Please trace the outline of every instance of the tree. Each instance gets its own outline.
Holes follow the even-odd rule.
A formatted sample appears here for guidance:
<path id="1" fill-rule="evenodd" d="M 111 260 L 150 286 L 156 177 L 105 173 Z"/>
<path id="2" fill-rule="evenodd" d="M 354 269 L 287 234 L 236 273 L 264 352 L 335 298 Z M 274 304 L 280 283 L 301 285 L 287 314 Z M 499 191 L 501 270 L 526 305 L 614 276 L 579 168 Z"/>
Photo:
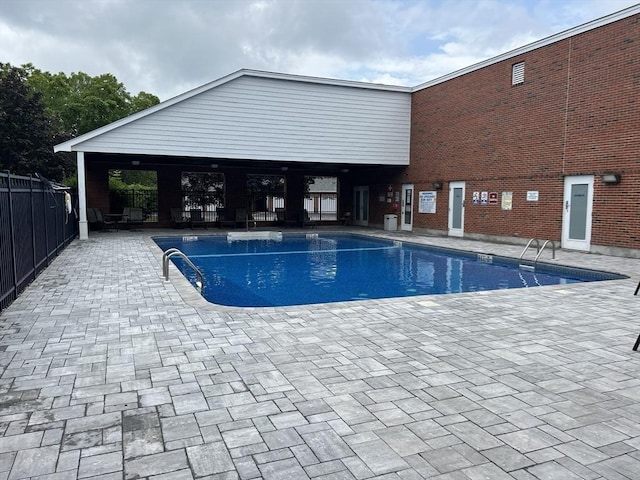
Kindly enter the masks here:
<path id="1" fill-rule="evenodd" d="M 0 168 L 9 169 L 16 173 L 41 173 L 53 179 L 60 180 L 75 173 L 75 164 L 70 153 L 53 154 L 53 147 L 57 144 L 110 123 L 159 103 L 159 98 L 144 91 L 133 97 L 113 75 L 107 73 L 93 77 L 83 72 L 72 73 L 68 76 L 62 72 L 55 74 L 41 71 L 31 64 L 16 67 L 0 62 L 1 98 L 0 123 L 1 149 Z"/>
<path id="2" fill-rule="evenodd" d="M 284 198 L 285 194 L 285 177 L 280 175 L 247 175 L 247 195 L 248 205 L 251 210 L 266 209 L 266 201 L 269 197 L 276 198 Z"/>
<path id="3" fill-rule="evenodd" d="M 183 172 L 182 177 L 182 189 L 189 206 L 200 206 L 205 210 L 207 205 L 223 205 L 224 197 L 224 177 L 218 173 L 194 172 Z"/>
<path id="4" fill-rule="evenodd" d="M 23 69 L 0 63 L 0 169 L 7 170 L 17 174 L 27 175 L 37 173 L 51 179 L 60 181 L 74 168 L 68 157 L 56 156 L 53 152 L 53 145 L 69 138 L 55 128 L 50 118 L 45 112 L 41 94 L 29 87 L 26 81 L 27 72 Z"/>
<path id="5" fill-rule="evenodd" d="M 76 72 L 68 76 L 63 73 L 52 74 L 38 70 L 31 63 L 23 66 L 28 73 L 28 83 L 35 89 L 43 94 L 43 100 L 48 114 L 60 121 L 60 129 L 72 132 L 76 136 L 98 128 L 159 103 L 158 97 L 146 92 L 139 92 L 137 96 L 132 96 L 114 75 L 107 73 L 93 77 L 83 72 Z"/>

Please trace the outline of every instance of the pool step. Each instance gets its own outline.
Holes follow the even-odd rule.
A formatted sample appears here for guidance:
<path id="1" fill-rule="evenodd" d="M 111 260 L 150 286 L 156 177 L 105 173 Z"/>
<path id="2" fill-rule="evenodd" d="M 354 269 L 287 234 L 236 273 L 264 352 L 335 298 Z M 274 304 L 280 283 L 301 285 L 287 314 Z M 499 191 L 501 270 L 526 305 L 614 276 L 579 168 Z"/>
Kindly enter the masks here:
<path id="1" fill-rule="evenodd" d="M 239 241 L 260 240 L 267 240 L 282 241 L 282 232 L 270 231 L 249 231 L 247 232 L 229 232 L 227 235 L 227 242 Z"/>
<path id="2" fill-rule="evenodd" d="M 535 266 L 531 265 L 524 264 L 520 264 L 519 267 L 520 269 L 529 271 L 534 272 L 535 272 Z"/>

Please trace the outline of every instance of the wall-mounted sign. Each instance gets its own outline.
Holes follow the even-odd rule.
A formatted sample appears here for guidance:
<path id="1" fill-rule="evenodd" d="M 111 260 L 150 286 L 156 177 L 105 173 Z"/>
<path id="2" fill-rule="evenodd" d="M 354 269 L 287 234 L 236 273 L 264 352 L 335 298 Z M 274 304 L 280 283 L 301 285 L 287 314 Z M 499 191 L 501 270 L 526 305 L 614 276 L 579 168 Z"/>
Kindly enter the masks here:
<path id="1" fill-rule="evenodd" d="M 527 191 L 527 195 L 526 197 L 527 201 L 536 202 L 539 200 L 539 191 Z"/>
<path id="2" fill-rule="evenodd" d="M 429 213 L 436 214 L 436 205 L 437 191 L 420 191 L 419 194 L 419 206 L 418 213 Z"/>
<path id="3" fill-rule="evenodd" d="M 489 204 L 497 204 L 498 202 L 498 193 L 496 192 L 490 192 L 489 195 Z"/>
<path id="4" fill-rule="evenodd" d="M 394 198 L 395 202 L 399 202 L 400 200 L 400 192 L 396 191 L 395 193 L 394 191 Z"/>
<path id="5" fill-rule="evenodd" d="M 502 192 L 502 210 L 512 210 L 512 192 Z"/>
<path id="6" fill-rule="evenodd" d="M 480 193 L 480 203 L 483 205 L 487 205 L 488 203 L 488 192 L 484 191 Z"/>
<path id="7" fill-rule="evenodd" d="M 475 190 L 472 194 L 472 203 L 475 205 L 479 204 L 480 200 L 480 192 L 476 191 Z"/>

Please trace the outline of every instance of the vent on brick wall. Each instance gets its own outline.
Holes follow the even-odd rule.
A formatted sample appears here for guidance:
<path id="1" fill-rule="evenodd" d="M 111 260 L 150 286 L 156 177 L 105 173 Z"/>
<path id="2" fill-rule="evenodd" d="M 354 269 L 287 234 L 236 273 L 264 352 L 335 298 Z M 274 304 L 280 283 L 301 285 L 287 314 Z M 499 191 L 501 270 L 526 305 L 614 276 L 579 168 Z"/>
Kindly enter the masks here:
<path id="1" fill-rule="evenodd" d="M 524 77 L 525 63 L 523 62 L 512 65 L 512 85 L 515 85 L 524 83 Z"/>

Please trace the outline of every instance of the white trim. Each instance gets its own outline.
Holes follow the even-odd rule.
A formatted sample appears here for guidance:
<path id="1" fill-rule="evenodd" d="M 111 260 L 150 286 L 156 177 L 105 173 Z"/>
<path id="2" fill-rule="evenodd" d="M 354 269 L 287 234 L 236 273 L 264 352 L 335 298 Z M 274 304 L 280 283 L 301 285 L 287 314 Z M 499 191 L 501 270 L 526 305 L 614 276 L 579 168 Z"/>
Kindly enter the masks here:
<path id="1" fill-rule="evenodd" d="M 77 170 L 78 188 L 79 210 L 79 240 L 88 240 L 87 204 L 86 199 L 86 186 L 85 171 L 84 152 L 77 152 Z"/>
<path id="2" fill-rule="evenodd" d="M 521 61 L 512 65 L 512 85 L 518 85 L 524 83 L 525 77 L 525 62 Z"/>
<path id="3" fill-rule="evenodd" d="M 412 229 L 414 218 L 414 212 L 418 210 L 414 207 L 415 201 L 414 188 L 414 184 L 412 183 L 410 184 L 402 184 L 401 193 L 401 200 L 400 223 L 402 231 L 412 231 Z M 408 190 L 412 191 L 411 192 L 411 205 L 409 206 L 410 214 L 410 223 L 405 223 L 406 215 L 405 195 Z"/>
<path id="4" fill-rule="evenodd" d="M 149 108 L 84 134 L 62 143 L 54 146 L 54 152 L 64 151 L 68 152 L 81 150 L 79 144 L 126 125 L 195 96 L 238 78 L 244 76 L 286 80 L 300 82 L 340 86 L 365 89 L 411 93 L 411 87 L 393 86 L 352 81 L 311 77 L 253 70 L 242 69 L 172 98 Z"/>
<path id="5" fill-rule="evenodd" d="M 455 237 L 464 237 L 465 204 L 466 182 L 464 181 L 453 181 L 449 183 L 449 194 L 448 217 L 448 235 Z M 462 191 L 461 213 L 461 222 L 459 228 L 453 228 L 454 206 L 454 189 L 461 189 Z"/>
<path id="6" fill-rule="evenodd" d="M 594 188 L 594 175 L 578 175 L 576 176 L 566 176 L 564 183 L 563 210 L 561 248 L 569 250 L 590 251 L 591 247 L 592 219 Z M 572 207 L 571 186 L 580 184 L 587 184 L 587 210 L 585 213 L 585 239 L 574 239 L 570 238 L 570 226 L 572 211 Z"/>
<path id="7" fill-rule="evenodd" d="M 615 13 L 586 23 L 569 29 L 494 57 L 437 78 L 421 84 L 413 88 L 411 92 L 416 92 L 433 86 L 500 62 L 571 37 L 640 13 L 640 4 L 637 4 Z"/>

